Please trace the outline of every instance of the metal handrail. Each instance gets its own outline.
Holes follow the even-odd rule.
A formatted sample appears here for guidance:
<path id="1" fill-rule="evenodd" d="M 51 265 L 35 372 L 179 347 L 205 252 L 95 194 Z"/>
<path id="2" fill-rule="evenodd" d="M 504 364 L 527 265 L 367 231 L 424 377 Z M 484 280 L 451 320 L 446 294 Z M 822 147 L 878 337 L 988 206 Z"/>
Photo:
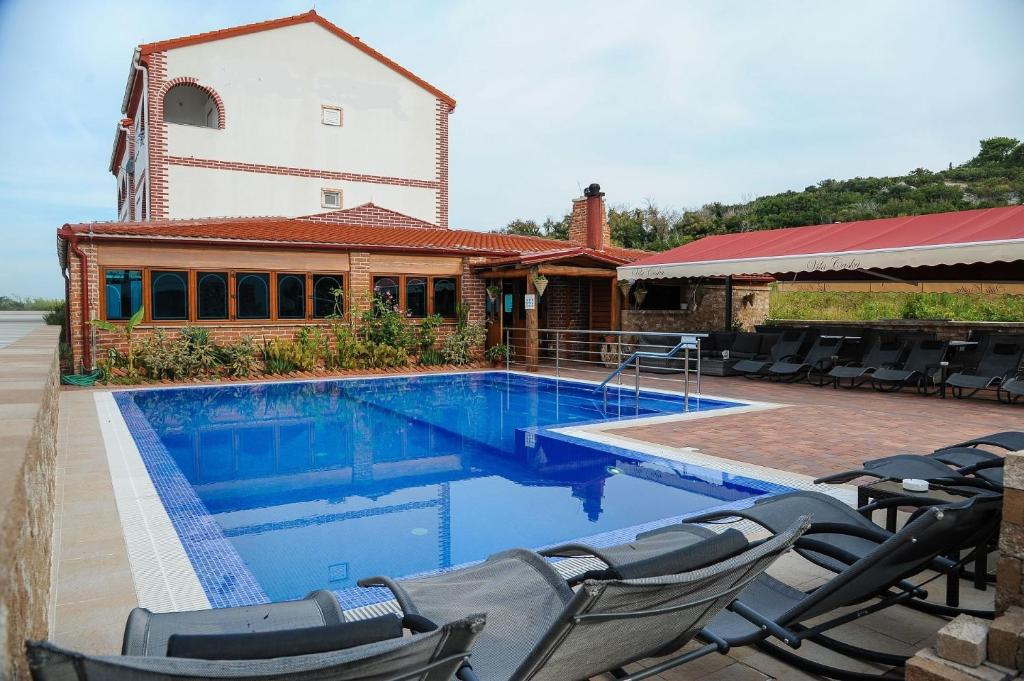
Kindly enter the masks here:
<path id="1" fill-rule="evenodd" d="M 622 331 L 579 329 L 558 329 L 538 328 L 537 349 L 541 354 L 540 362 L 551 362 L 557 378 L 563 369 L 596 373 L 596 367 L 611 367 L 610 359 L 618 359 L 618 365 L 593 391 L 603 390 L 604 402 L 607 409 L 607 385 L 618 377 L 618 386 L 622 388 L 622 373 L 632 363 L 635 369 L 634 386 L 636 402 L 639 406 L 639 375 L 642 358 L 670 360 L 682 364 L 684 403 L 684 409 L 689 410 L 691 372 L 696 370 L 696 393 L 701 394 L 701 339 L 708 337 L 708 333 L 664 332 L 632 330 Z M 512 333 L 520 334 L 529 331 L 523 327 L 506 327 L 504 331 L 506 351 L 505 360 L 506 370 L 510 370 L 513 364 L 528 364 L 522 361 L 522 352 L 528 349 L 528 345 L 513 342 Z M 636 350 L 623 362 L 623 350 L 644 345 L 640 336 L 677 337 L 679 342 L 665 352 L 656 352 L 649 350 Z M 679 380 L 675 378 L 651 376 L 656 381 Z M 608 337 L 594 341 L 593 336 Z M 691 357 L 691 350 L 696 350 L 696 357 Z"/>
<path id="2" fill-rule="evenodd" d="M 630 364 L 638 359 L 643 357 L 664 359 L 675 357 L 680 350 L 689 350 L 694 349 L 699 350 L 699 339 L 693 335 L 682 335 L 678 344 L 665 353 L 659 353 L 647 351 L 635 351 L 614 370 L 606 378 L 594 391 L 604 389 L 608 383 L 621 373 Z M 687 354 L 685 361 L 689 360 Z M 687 366 L 686 371 L 689 370 Z"/>

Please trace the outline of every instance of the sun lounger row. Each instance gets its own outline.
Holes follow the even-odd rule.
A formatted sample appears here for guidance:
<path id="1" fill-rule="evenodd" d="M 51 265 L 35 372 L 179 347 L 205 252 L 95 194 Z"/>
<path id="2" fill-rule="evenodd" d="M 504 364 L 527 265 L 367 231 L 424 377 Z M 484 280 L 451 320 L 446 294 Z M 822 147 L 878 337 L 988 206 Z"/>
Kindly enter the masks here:
<path id="1" fill-rule="evenodd" d="M 701 354 L 708 360 L 731 359 L 730 371 L 746 377 L 790 382 L 805 381 L 818 386 L 829 385 L 851 389 L 867 383 L 880 392 L 891 392 L 910 387 L 925 395 L 949 390 L 956 398 L 970 397 L 982 391 L 993 391 L 1000 401 L 1011 403 L 1024 400 L 1024 336 L 1005 334 L 974 334 L 971 340 L 962 342 L 937 340 L 933 335 L 919 333 L 891 335 L 868 329 L 844 330 L 841 334 L 832 329 L 764 327 L 758 333 L 710 334 Z"/>
<path id="2" fill-rule="evenodd" d="M 706 655 L 726 653 L 734 647 L 755 645 L 796 667 L 831 678 L 865 678 L 840 667 L 829 667 L 792 652 L 809 640 L 843 655 L 888 666 L 901 666 L 907 658 L 835 638 L 841 625 L 886 608 L 912 606 L 949 617 L 965 610 L 926 602 L 926 585 L 940 575 L 956 578 L 963 570 L 962 550 L 984 544 L 998 530 L 1002 500 L 997 486 L 978 474 L 997 456 L 976 448 L 986 444 L 1012 449 L 1024 447 L 1024 433 L 996 433 L 919 457 L 942 467 L 934 481 L 957 493 L 957 502 L 938 503 L 903 497 L 893 503 L 918 507 L 901 529 L 888 531 L 870 522 L 870 513 L 882 503 L 855 510 L 823 493 L 800 491 L 760 498 L 750 508 L 709 513 L 638 536 L 627 544 L 602 548 L 570 543 L 540 552 L 512 548 L 469 567 L 411 579 L 370 578 L 360 585 L 388 587 L 403 614 L 349 621 L 329 592 L 316 592 L 301 601 L 199 612 L 158 614 L 137 608 L 128 619 L 122 656 L 87 656 L 46 643 L 29 643 L 28 654 L 33 675 L 37 680 L 250 678 L 301 679 L 468 681 L 583 680 L 608 672 L 621 679 L 646 679 Z M 766 573 L 767 568 L 789 549 L 833 575 L 818 587 L 805 592 Z M 590 556 L 599 567 L 567 579 L 549 559 Z M 735 529 L 720 529 L 729 518 L 753 521 L 769 534 L 753 540 Z M 654 657 L 664 659 L 632 673 L 621 671 L 627 664 Z M 842 474 L 880 475 L 881 465 L 896 466 L 901 460 Z M 715 523 L 719 532 L 697 523 Z"/>

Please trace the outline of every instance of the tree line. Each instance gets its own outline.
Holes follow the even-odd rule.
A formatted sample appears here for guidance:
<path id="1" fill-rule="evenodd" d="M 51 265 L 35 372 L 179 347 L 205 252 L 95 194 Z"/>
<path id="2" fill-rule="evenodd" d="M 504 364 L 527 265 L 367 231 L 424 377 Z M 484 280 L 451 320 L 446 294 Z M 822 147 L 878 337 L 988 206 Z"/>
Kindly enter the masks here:
<path id="1" fill-rule="evenodd" d="M 710 235 L 899 216 L 914 215 L 1020 204 L 1024 195 L 1024 143 L 1008 136 L 981 140 L 978 154 L 964 163 L 937 171 L 918 168 L 903 176 L 854 178 L 845 180 L 825 179 L 800 191 L 789 191 L 732 204 L 713 202 L 696 209 L 682 210 L 660 206 L 652 199 L 637 207 L 618 205 L 608 207 L 608 218 L 613 242 L 618 246 L 656 251 L 666 250 Z M 567 214 L 558 220 L 549 217 L 542 222 L 526 219 L 513 220 L 498 232 L 567 240 L 571 215 Z"/>

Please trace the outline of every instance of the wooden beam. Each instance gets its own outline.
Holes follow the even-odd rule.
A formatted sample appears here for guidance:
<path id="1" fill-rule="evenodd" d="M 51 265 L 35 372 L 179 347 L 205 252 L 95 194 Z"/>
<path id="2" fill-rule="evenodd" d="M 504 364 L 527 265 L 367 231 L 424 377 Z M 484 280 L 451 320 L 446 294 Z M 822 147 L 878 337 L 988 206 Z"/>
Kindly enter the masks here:
<path id="1" fill-rule="evenodd" d="M 618 285 L 618 279 L 613 279 L 608 283 L 610 284 L 611 306 L 611 321 L 610 326 L 612 330 L 616 331 L 621 330 L 621 294 Z"/>
<path id="2" fill-rule="evenodd" d="M 522 269 L 510 269 L 508 270 L 487 270 L 478 272 L 478 276 L 485 279 L 525 278 L 528 274 L 528 270 Z"/>
<path id="3" fill-rule="evenodd" d="M 525 357 L 528 371 L 539 371 L 539 327 L 538 318 L 539 296 L 536 289 L 533 276 L 527 276 L 526 281 L 526 295 L 531 294 L 535 296 L 535 304 L 533 309 L 525 309 L 525 325 L 526 329 L 525 350 Z"/>
<path id="4" fill-rule="evenodd" d="M 539 274 L 547 276 L 568 276 L 575 277 L 616 278 L 616 269 L 604 269 L 576 266 L 550 265 L 541 265 L 538 269 Z"/>

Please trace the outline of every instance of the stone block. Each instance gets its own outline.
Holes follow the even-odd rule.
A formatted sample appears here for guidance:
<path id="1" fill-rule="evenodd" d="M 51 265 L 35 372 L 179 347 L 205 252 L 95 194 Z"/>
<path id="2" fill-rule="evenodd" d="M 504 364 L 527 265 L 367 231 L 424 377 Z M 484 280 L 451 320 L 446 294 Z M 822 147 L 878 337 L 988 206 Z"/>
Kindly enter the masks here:
<path id="1" fill-rule="evenodd" d="M 986 665 L 970 667 L 940 658 L 933 649 L 929 648 L 919 652 L 908 661 L 905 670 L 905 681 L 1008 681 L 1015 676 L 1010 670 Z"/>
<path id="2" fill-rule="evenodd" d="M 1024 451 L 1007 453 L 1005 457 L 1004 470 L 1004 487 L 1008 489 L 1024 489 Z"/>
<path id="3" fill-rule="evenodd" d="M 987 646 L 988 623 L 978 618 L 966 615 L 961 615 L 941 628 L 936 636 L 937 651 L 939 656 L 944 659 L 973 667 L 981 665 L 986 660 Z"/>
<path id="4" fill-rule="evenodd" d="M 1002 555 L 1020 559 L 1024 559 L 1024 525 L 1019 525 L 1011 523 L 1004 523 L 1000 530 L 1000 534 L 999 547 Z"/>
<path id="5" fill-rule="evenodd" d="M 992 622 L 989 630 L 988 645 L 988 657 L 991 662 L 1001 666 L 1020 670 L 1024 670 L 1024 609 L 1017 607 L 1013 607 Z"/>
<path id="6" fill-rule="evenodd" d="M 1018 525 L 1024 525 L 1024 489 L 1007 488 L 1004 490 L 1003 513 L 1003 522 Z"/>

